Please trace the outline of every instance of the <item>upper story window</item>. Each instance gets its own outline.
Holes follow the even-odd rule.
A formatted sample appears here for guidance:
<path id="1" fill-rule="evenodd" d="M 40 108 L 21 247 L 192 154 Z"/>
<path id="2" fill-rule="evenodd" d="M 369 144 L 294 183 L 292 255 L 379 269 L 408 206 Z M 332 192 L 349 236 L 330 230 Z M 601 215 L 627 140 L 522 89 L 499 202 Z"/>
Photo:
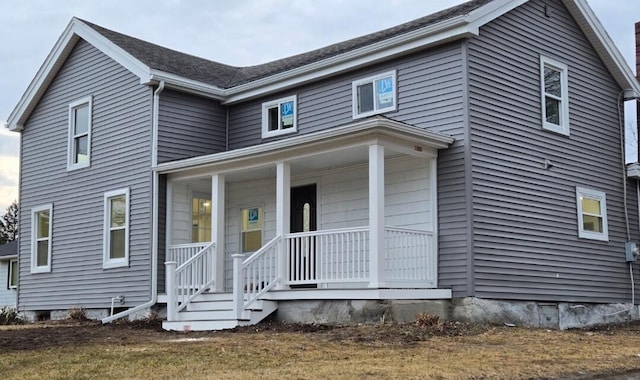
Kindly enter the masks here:
<path id="1" fill-rule="evenodd" d="M 387 72 L 355 81 L 352 83 L 353 113 L 353 119 L 396 110 L 397 108 L 397 103 L 396 99 L 397 95 L 396 80 L 396 70 Z"/>
<path id="2" fill-rule="evenodd" d="M 90 96 L 74 102 L 69 105 L 69 128 L 68 151 L 68 170 L 72 170 L 90 166 L 91 133 L 92 109 L 92 97 Z"/>
<path id="3" fill-rule="evenodd" d="M 125 189 L 108 192 L 104 194 L 104 245 L 103 268 L 108 268 L 128 266 L 129 258 L 129 188 Z"/>
<path id="4" fill-rule="evenodd" d="M 578 218 L 578 225 L 579 237 L 588 239 L 608 241 L 608 228 L 606 202 L 606 195 L 604 192 L 578 187 L 576 187 L 576 195 Z"/>
<path id="5" fill-rule="evenodd" d="M 296 95 L 268 102 L 262 103 L 262 136 L 263 138 L 275 136 L 288 133 L 292 133 L 297 131 L 297 118 Z"/>
<path id="6" fill-rule="evenodd" d="M 52 211 L 52 204 L 31 208 L 31 273 L 51 272 L 51 257 Z"/>
<path id="7" fill-rule="evenodd" d="M 543 128 L 560 134 L 569 135 L 569 118 L 568 95 L 568 69 L 566 65 L 545 57 L 541 57 L 540 63 L 541 77 L 541 100 L 542 110 Z"/>

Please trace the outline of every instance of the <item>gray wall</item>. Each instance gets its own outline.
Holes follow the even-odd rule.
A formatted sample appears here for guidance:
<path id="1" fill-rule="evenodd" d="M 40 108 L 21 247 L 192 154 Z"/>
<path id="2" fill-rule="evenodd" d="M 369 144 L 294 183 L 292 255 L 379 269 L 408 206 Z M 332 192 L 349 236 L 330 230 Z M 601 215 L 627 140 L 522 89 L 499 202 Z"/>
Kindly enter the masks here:
<path id="1" fill-rule="evenodd" d="M 397 120 L 453 136 L 457 140 L 450 149 L 441 150 L 438 162 L 439 179 L 438 184 L 439 210 L 439 286 L 453 289 L 455 296 L 466 296 L 468 237 L 469 222 L 465 182 L 465 150 L 464 141 L 466 117 L 465 87 L 466 69 L 463 56 L 464 51 L 460 42 L 456 42 L 364 69 L 359 70 L 294 90 L 230 107 L 230 150 L 262 143 L 274 139 L 261 140 L 261 104 L 265 101 L 296 94 L 298 105 L 298 135 L 347 124 L 352 122 L 352 81 L 388 70 L 397 69 L 398 92 L 398 110 L 384 115 Z"/>
<path id="2" fill-rule="evenodd" d="M 469 99 L 471 110 L 471 127 L 475 274 L 475 296 L 488 298 L 591 302 L 630 302 L 629 271 L 624 259 L 625 226 L 623 212 L 620 141 L 616 100 L 620 90 L 561 2 L 533 0 L 482 28 L 480 37 L 471 39 L 469 45 Z M 541 54 L 565 63 L 569 68 L 570 137 L 541 130 L 539 58 Z M 578 239 L 575 186 L 586 187 L 606 192 L 610 242 Z M 637 207 L 634 184 L 630 184 L 629 208 L 633 238 L 637 239 Z M 552 18 L 544 15 L 544 3 L 553 7 Z M 547 171 L 542 167 L 546 158 L 556 165 Z"/>
<path id="3" fill-rule="evenodd" d="M 20 247 L 20 283 L 19 306 L 22 310 L 64 309 L 72 306 L 95 307 L 109 307 L 111 296 L 126 295 L 126 306 L 133 306 L 150 299 L 151 203 L 151 115 L 152 93 L 150 88 L 139 84 L 139 79 L 90 45 L 80 40 L 39 103 L 25 126 L 21 141 L 22 146 L 20 231 L 24 239 Z M 103 252 L 103 192 L 125 188 L 130 188 L 130 267 L 102 270 Z M 68 104 L 89 95 L 93 95 L 93 118 L 91 156 L 91 167 L 67 172 Z M 30 274 L 31 207 L 53 203 L 53 217 L 51 273 Z"/>
<path id="4" fill-rule="evenodd" d="M 160 95 L 159 121 L 158 128 L 158 163 L 210 154 L 224 151 L 226 147 L 226 107 L 221 106 L 220 102 L 172 90 L 165 90 Z"/>

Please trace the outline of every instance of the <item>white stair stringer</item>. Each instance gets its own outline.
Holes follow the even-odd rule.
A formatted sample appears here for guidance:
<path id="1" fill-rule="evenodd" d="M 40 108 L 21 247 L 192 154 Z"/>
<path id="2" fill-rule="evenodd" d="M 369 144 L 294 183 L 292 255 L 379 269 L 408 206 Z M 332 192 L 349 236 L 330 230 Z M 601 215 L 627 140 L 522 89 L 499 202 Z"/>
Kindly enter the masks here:
<path id="1" fill-rule="evenodd" d="M 200 295 L 190 302 L 185 309 L 178 313 L 176 321 L 163 321 L 163 329 L 173 331 L 208 331 L 229 329 L 239 326 L 255 325 L 270 315 L 277 310 L 277 301 L 258 300 L 252 303 L 249 308 L 243 311 L 239 319 L 233 310 L 233 297 L 231 293 L 205 293 Z"/>

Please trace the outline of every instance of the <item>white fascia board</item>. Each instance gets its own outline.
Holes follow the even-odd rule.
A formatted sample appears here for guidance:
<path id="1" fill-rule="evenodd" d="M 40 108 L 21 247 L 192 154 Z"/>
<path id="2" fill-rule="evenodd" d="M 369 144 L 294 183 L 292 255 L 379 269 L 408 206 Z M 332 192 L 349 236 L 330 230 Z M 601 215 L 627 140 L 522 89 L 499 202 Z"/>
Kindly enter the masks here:
<path id="1" fill-rule="evenodd" d="M 231 88 L 226 91 L 227 98 L 223 104 L 230 104 L 257 97 L 272 92 L 299 85 L 344 71 L 373 63 L 422 48 L 454 40 L 478 35 L 478 28 L 469 25 L 467 15 L 456 17 L 436 24 L 394 37 L 357 49 L 332 57 L 287 71 Z"/>
<path id="2" fill-rule="evenodd" d="M 597 52 L 620 86 L 624 90 L 632 90 L 636 97 L 640 97 L 640 85 L 633 72 L 597 17 L 591 8 L 585 0 L 563 0 L 563 2 L 573 16 L 578 22 L 588 39 L 594 46 Z M 588 30 L 583 30 L 585 26 Z"/>
<path id="3" fill-rule="evenodd" d="M 359 134 L 367 133 L 374 129 L 379 134 L 397 138 L 410 139 L 415 139 L 429 147 L 437 149 L 446 148 L 455 141 L 452 137 L 407 125 L 390 119 L 382 118 L 373 118 L 330 129 L 308 134 L 225 152 L 191 158 L 157 165 L 153 170 L 162 173 L 176 172 L 182 169 L 193 168 L 205 165 L 215 164 L 279 151 L 337 138 L 348 137 Z"/>
<path id="4" fill-rule="evenodd" d="M 221 100 L 225 98 L 225 90 L 218 87 L 182 77 L 174 74 L 152 69 L 150 73 L 149 80 L 146 82 L 140 82 L 143 84 L 151 84 L 151 82 L 165 82 L 166 87 L 205 97 Z"/>
<path id="5" fill-rule="evenodd" d="M 61 64 L 60 60 L 64 60 L 77 40 L 73 33 L 74 19 L 72 19 L 59 38 L 25 91 L 18 103 L 9 116 L 7 120 L 7 127 L 12 131 L 21 131 L 23 128 L 24 118 L 22 117 L 25 113 L 32 105 L 34 98 L 42 87 L 50 81 L 52 76 L 59 68 Z"/>
<path id="6" fill-rule="evenodd" d="M 83 39 L 139 77 L 142 82 L 149 82 L 150 72 L 148 67 L 80 20 L 73 18 L 69 23 L 59 38 L 9 117 L 7 123 L 8 128 L 12 131 L 19 131 L 23 129 L 24 123 L 70 53 L 79 38 Z"/>
<path id="7" fill-rule="evenodd" d="M 521 6 L 529 0 L 495 0 L 470 12 L 468 16 L 470 24 L 478 28 L 483 25 L 497 18 L 519 6 Z"/>

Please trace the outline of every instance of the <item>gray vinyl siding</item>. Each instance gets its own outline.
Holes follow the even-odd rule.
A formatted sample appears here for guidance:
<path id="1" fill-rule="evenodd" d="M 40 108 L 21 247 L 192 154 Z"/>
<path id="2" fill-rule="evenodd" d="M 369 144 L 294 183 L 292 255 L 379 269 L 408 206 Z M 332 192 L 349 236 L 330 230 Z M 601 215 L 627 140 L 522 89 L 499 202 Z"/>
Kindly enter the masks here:
<path id="1" fill-rule="evenodd" d="M 230 107 L 229 140 L 230 150 L 270 141 L 261 139 L 261 108 L 263 102 L 296 94 L 298 107 L 298 135 L 352 123 L 352 81 L 389 70 L 397 69 L 398 109 L 383 115 L 416 126 L 453 136 L 456 140 L 452 147 L 439 152 L 438 169 L 439 225 L 439 287 L 452 289 L 455 296 L 466 295 L 467 274 L 468 208 L 466 200 L 464 128 L 466 106 L 464 92 L 465 67 L 463 56 L 463 43 L 455 42 L 353 72 L 272 96 L 236 105 Z"/>
<path id="2" fill-rule="evenodd" d="M 624 219 L 620 139 L 616 101 L 620 89 L 560 1 L 533 0 L 481 28 L 479 37 L 469 41 L 469 81 L 474 217 L 475 296 L 486 298 L 592 302 L 627 302 L 631 299 L 628 267 L 624 259 L 625 226 Z M 540 54 L 568 65 L 570 122 L 570 137 L 542 130 L 540 91 Z M 575 186 L 606 192 L 609 243 L 578 238 Z M 637 240 L 637 204 L 634 184 L 630 183 L 628 209 L 630 213 L 632 237 Z M 551 18 L 544 17 L 544 4 L 553 7 Z M 545 158 L 555 165 L 550 169 L 544 169 Z"/>
<path id="3" fill-rule="evenodd" d="M 151 223 L 151 116 L 152 94 L 150 87 L 140 85 L 138 78 L 89 44 L 80 39 L 25 125 L 21 141 L 22 151 L 20 229 L 24 242 L 20 246 L 20 284 L 19 307 L 23 310 L 50 310 L 81 306 L 87 308 L 108 308 L 112 297 L 126 295 L 126 307 L 135 306 L 150 299 Z M 129 267 L 108 269 L 102 269 L 103 248 L 104 192 L 125 188 L 130 189 L 129 254 Z M 91 141 L 91 167 L 67 172 L 68 104 L 89 95 L 93 97 Z M 51 273 L 30 274 L 31 208 L 53 203 Z"/>
<path id="4" fill-rule="evenodd" d="M 216 153 L 224 151 L 226 147 L 226 108 L 220 105 L 218 101 L 208 99 L 193 95 L 171 90 L 164 90 L 160 95 L 160 102 L 158 126 L 158 163 Z"/>
<path id="5" fill-rule="evenodd" d="M 412 55 L 362 69 L 288 91 L 236 105 L 230 106 L 229 139 L 229 149 L 235 149 L 259 144 L 273 139 L 261 139 L 261 117 L 262 103 L 291 95 L 297 95 L 298 119 L 298 135 L 310 133 L 347 124 L 353 121 L 352 114 L 352 81 L 394 69 L 397 69 L 398 93 L 398 110 L 383 114 L 390 118 L 446 134 L 456 134 L 462 130 L 463 113 L 461 44 L 457 42 Z"/>

